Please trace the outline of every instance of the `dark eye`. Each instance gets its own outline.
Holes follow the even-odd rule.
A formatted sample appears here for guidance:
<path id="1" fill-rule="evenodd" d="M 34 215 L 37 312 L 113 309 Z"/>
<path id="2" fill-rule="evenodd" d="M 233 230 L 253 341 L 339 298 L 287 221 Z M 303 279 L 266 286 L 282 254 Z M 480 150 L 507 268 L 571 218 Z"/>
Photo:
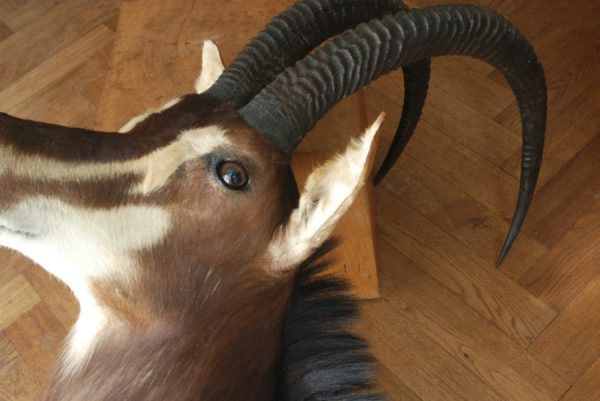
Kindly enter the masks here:
<path id="1" fill-rule="evenodd" d="M 217 175 L 220 181 L 228 188 L 234 190 L 238 190 L 243 188 L 247 185 L 248 181 L 248 176 L 246 171 L 243 166 L 236 162 L 230 161 L 224 161 L 219 164 L 216 169 Z"/>

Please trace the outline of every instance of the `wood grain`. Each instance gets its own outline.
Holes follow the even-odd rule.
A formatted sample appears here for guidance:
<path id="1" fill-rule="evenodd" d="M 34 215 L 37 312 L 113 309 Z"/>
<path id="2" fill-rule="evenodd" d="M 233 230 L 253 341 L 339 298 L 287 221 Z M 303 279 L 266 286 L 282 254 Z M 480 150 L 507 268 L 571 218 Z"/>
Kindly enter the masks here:
<path id="1" fill-rule="evenodd" d="M 41 302 L 33 308 L 21 316 L 21 318 L 6 329 L 6 333 L 9 338 L 35 378 L 37 382 L 43 383 L 48 376 L 54 369 L 56 358 L 62 347 L 67 331 L 54 315 L 44 302 Z"/>
<path id="2" fill-rule="evenodd" d="M 8 365 L 0 368 L 0 399 L 10 401 L 23 401 L 34 400 L 39 396 L 40 390 L 40 383 L 38 383 L 23 360 L 18 358 Z"/>
<path id="3" fill-rule="evenodd" d="M 594 400 L 600 399 L 600 380 L 597 379 L 600 378 L 600 359 L 594 365 L 587 370 L 560 401 L 571 401 Z"/>
<path id="4" fill-rule="evenodd" d="M 364 323 L 361 332 L 371 340 L 371 349 L 374 356 L 386 366 L 392 374 L 400 378 L 419 397 L 424 400 L 443 400 L 448 401 L 477 400 L 500 401 L 502 397 L 448 353 L 422 330 L 416 327 L 408 320 L 383 303 L 370 303 L 363 308 Z"/>
<path id="5" fill-rule="evenodd" d="M 13 31 L 2 21 L 0 21 L 0 41 L 2 41 L 13 34 Z"/>
<path id="6" fill-rule="evenodd" d="M 464 302 L 518 343 L 525 347 L 553 320 L 556 314 L 552 309 L 534 297 L 500 272 L 491 264 L 487 264 L 478 257 L 465 250 L 460 254 L 455 254 L 452 250 L 459 246 L 457 241 L 399 200 L 383 196 L 380 202 L 380 213 L 378 221 L 381 235 L 397 250 L 446 287 L 461 297 Z"/>
<path id="7" fill-rule="evenodd" d="M 600 330 L 596 329 L 600 326 L 600 275 L 597 275 L 539 337 L 530 348 L 530 352 L 544 362 L 572 384 L 600 357 Z"/>
<path id="8" fill-rule="evenodd" d="M 509 221 L 498 216 L 491 210 L 456 188 L 434 172 L 427 166 L 405 154 L 399 161 L 396 169 L 391 172 L 389 177 L 382 185 L 392 195 L 426 216 L 438 226 L 488 263 L 494 265 L 509 227 Z M 512 278 L 517 278 L 537 261 L 547 251 L 547 247 L 531 236 L 522 232 L 501 268 L 504 274 Z"/>
<path id="9" fill-rule="evenodd" d="M 521 234 L 500 271 L 492 267 L 510 222 L 518 182 L 521 146 L 520 120 L 513 95 L 502 75 L 487 64 L 463 57 L 435 58 L 428 101 L 415 136 L 382 185 L 374 190 L 374 209 L 377 223 L 375 254 L 381 274 L 381 299 L 362 302 L 363 318 L 357 329 L 371 342 L 379 373 L 378 383 L 390 400 L 428 401 L 437 400 L 531 400 L 592 401 L 600 398 L 600 285 L 598 233 L 600 205 L 600 45 L 599 2 L 591 0 L 469 0 L 507 16 L 530 39 L 545 68 L 549 90 L 549 115 L 544 163 L 535 198 Z M 190 0 L 51 0 L 0 0 L 0 111 L 38 120 L 101 129 L 115 129 L 130 118 L 173 97 L 191 91 L 200 67 L 200 51 L 204 38 L 216 41 L 227 64 L 265 23 L 293 0 L 230 1 L 211 4 Z M 61 340 L 77 316 L 78 306 L 68 288 L 18 254 L 0 249 L 0 320 L 5 322 L 0 331 L 0 400 L 35 400 Z M 358 96 L 350 96 L 334 107 L 299 145 L 304 152 L 339 151 L 383 110 L 387 112 L 375 163 L 381 161 L 399 118 L 403 96 L 402 74 L 398 70 L 374 82 Z M 418 7 L 465 0 L 408 0 L 407 5 Z"/>
<path id="10" fill-rule="evenodd" d="M 94 29 L 105 20 L 111 17 L 117 11 L 115 0 L 71 0 L 62 2 L 38 19 L 35 24 L 26 26 L 0 43 L 0 54 L 9 56 L 0 57 L 0 68 L 3 72 L 0 76 L 0 89 L 4 89 L 9 84 L 34 68 L 42 62 L 77 41 L 81 36 Z M 35 42 L 36 46 L 23 46 L 24 43 L 31 44 Z"/>
<path id="11" fill-rule="evenodd" d="M 100 103 L 97 122 L 100 129 L 116 130 L 131 118 L 176 96 L 193 92 L 193 85 L 200 70 L 202 45 L 205 38 L 218 42 L 224 61 L 229 62 L 248 40 L 266 24 L 268 20 L 290 1 L 276 1 L 262 0 L 254 1 L 249 11 L 247 1 L 231 0 L 219 7 L 209 7 L 204 3 L 197 3 L 191 0 L 181 0 L 169 3 L 168 7 L 160 0 L 140 0 L 122 3 L 117 35 L 119 39 L 114 48 L 112 64 L 106 83 L 107 90 Z M 233 30 L 224 31 L 223 27 L 236 26 Z"/>
<path id="12" fill-rule="evenodd" d="M 18 352 L 12 343 L 6 335 L 2 332 L 0 332 L 0 370 L 6 369 L 6 367 L 11 365 L 15 360 L 19 358 Z"/>
<path id="13" fill-rule="evenodd" d="M 38 295 L 30 285 L 23 275 L 18 275 L 7 282 L 0 286 L 0 330 L 4 329 L 10 325 L 38 303 L 40 299 Z"/>
<path id="14" fill-rule="evenodd" d="M 391 399 L 397 399 L 405 401 L 422 401 L 422 398 L 418 397 L 408 386 L 401 381 L 390 371 L 383 365 L 379 364 L 377 367 L 377 384 L 383 394 Z"/>
<path id="15" fill-rule="evenodd" d="M 547 246 L 552 246 L 562 238 L 573 225 L 578 218 L 591 209 L 600 205 L 600 180 L 597 175 L 600 170 L 600 132 L 575 158 L 562 169 L 560 173 L 539 192 L 527 221 L 524 225 L 524 231 L 538 239 Z"/>
<path id="16" fill-rule="evenodd" d="M 557 310 L 562 310 L 575 298 L 592 279 L 600 273 L 600 265 L 597 253 L 600 248 L 600 209 L 599 212 L 591 212 L 583 215 L 567 233 L 533 266 L 517 282 L 538 298 Z"/>
<path id="17" fill-rule="evenodd" d="M 31 97 L 37 96 L 50 86 L 54 84 L 86 61 L 96 53 L 98 49 L 110 44 L 113 38 L 113 32 L 102 24 L 95 28 L 78 39 L 73 43 L 39 65 L 33 68 L 16 80 L 1 90 L 0 107 L 10 113 L 18 114 L 28 118 L 27 112 L 22 112 L 22 108 L 29 109 Z"/>
<path id="18" fill-rule="evenodd" d="M 27 281 L 35 291 L 44 301 L 52 313 L 64 326 L 69 328 L 74 324 L 79 312 L 79 307 L 71 291 L 61 282 L 37 266 L 25 262 L 21 274 L 26 277 Z"/>
<path id="19" fill-rule="evenodd" d="M 395 253 L 388 256 L 398 264 L 396 268 L 381 271 L 382 295 L 390 307 L 409 321 L 409 325 L 420 329 L 432 339 L 463 366 L 483 380 L 506 400 L 556 400 L 568 388 L 568 384 L 552 371 L 527 353 L 523 353 L 521 347 L 510 340 L 492 324 L 473 311 L 458 307 L 462 302 L 461 298 L 426 274 L 400 253 Z M 423 293 L 431 293 L 429 297 L 424 297 Z"/>

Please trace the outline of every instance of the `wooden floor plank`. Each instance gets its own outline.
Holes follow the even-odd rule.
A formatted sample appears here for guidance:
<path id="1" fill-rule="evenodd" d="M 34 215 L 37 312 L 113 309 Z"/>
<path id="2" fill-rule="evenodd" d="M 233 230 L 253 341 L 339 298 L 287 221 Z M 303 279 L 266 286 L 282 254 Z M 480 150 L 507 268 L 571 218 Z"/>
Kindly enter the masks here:
<path id="1" fill-rule="evenodd" d="M 101 101 L 96 124 L 100 130 L 116 131 L 133 116 L 138 115 L 152 107 L 157 107 L 171 98 L 192 91 L 194 80 L 200 66 L 200 52 L 199 43 L 186 49 L 190 59 L 182 61 L 177 51 L 177 40 L 192 6 L 193 1 L 183 1 L 175 2 L 169 7 L 161 7 L 155 0 L 145 2 L 128 2 L 122 4 L 120 14 L 121 22 L 117 28 L 118 41 L 114 45 L 112 68 L 106 82 L 107 90 Z M 184 72 L 181 64 L 192 65 L 193 71 Z M 170 23 L 159 26 L 155 21 L 162 18 Z M 158 41 L 165 42 L 160 46 L 152 46 Z M 196 58 L 190 55 L 195 50 Z M 147 26 L 140 30 L 138 26 Z M 156 64 L 154 60 L 162 60 Z"/>
<path id="2" fill-rule="evenodd" d="M 428 218 L 441 228 L 491 265 L 495 263 L 509 227 L 509 222 L 499 217 L 484 206 L 437 175 L 427 167 L 407 154 L 402 156 L 382 185 L 392 194 Z M 502 272 L 512 278 L 518 277 L 538 260 L 548 250 L 542 243 L 522 232 L 501 267 Z M 378 192 L 382 197 L 386 195 Z"/>
<path id="3" fill-rule="evenodd" d="M 35 379 L 25 362 L 20 358 L 18 358 L 8 365 L 0 368 L 0 400 L 5 401 L 28 401 L 36 399 L 40 392 L 40 385 Z"/>
<path id="4" fill-rule="evenodd" d="M 600 170 L 600 132 L 591 142 L 543 188 L 539 191 L 535 198 L 535 205 L 532 209 L 522 230 L 536 238 L 547 246 L 551 246 L 561 239 L 573 225 L 579 217 L 600 203 L 600 180 L 597 175 Z"/>
<path id="5" fill-rule="evenodd" d="M 30 0 L 5 0 L 0 3 L 0 14 L 6 23 L 12 30 L 17 31 L 25 27 L 30 24 L 34 24 L 44 15 L 57 6 L 58 1 Z"/>
<path id="6" fill-rule="evenodd" d="M 598 257 L 598 250 L 600 250 L 600 207 L 597 212 L 590 212 L 581 217 L 569 231 L 533 266 L 517 281 L 535 296 L 557 310 L 562 310 L 576 297 L 595 276 L 600 274 L 600 265 Z"/>
<path id="7" fill-rule="evenodd" d="M 109 67 L 108 63 L 110 44 L 93 54 L 85 61 L 39 92 L 35 97 L 24 103 L 14 112 L 19 115 L 34 115 L 41 120 L 60 124 L 90 129 L 94 129 L 98 102 L 102 94 L 105 80 Z"/>
<path id="8" fill-rule="evenodd" d="M 511 0 L 499 3 L 495 8 L 506 15 L 528 35 L 545 67 L 549 89 L 552 95 L 549 104 L 549 125 L 547 133 L 547 142 L 552 151 L 546 151 L 547 159 L 542 167 L 541 187 L 590 140 L 590 132 L 579 125 L 585 124 L 589 119 L 581 116 L 581 113 L 597 112 L 598 108 L 593 106 L 569 107 L 578 103 L 592 102 L 598 105 L 598 99 L 589 99 L 592 86 L 598 86 L 598 77 L 600 73 L 600 48 L 594 39 L 600 35 L 600 26 L 597 22 L 598 14 L 597 5 L 594 1 L 584 0 L 556 0 L 549 8 L 544 2 Z M 520 123 L 516 113 L 516 108 L 512 105 L 509 110 L 500 114 L 496 120 L 509 128 L 518 129 Z M 513 174 L 518 174 L 518 155 L 515 155 L 508 167 Z M 578 113 L 581 118 L 573 119 Z M 549 156 L 554 160 L 548 162 Z M 598 127 L 597 116 L 595 126 Z"/>
<path id="9" fill-rule="evenodd" d="M 575 401 L 596 400 L 600 399 L 600 359 L 598 359 L 581 377 L 565 395 L 559 401 Z"/>
<path id="10" fill-rule="evenodd" d="M 493 325 L 472 311 L 461 307 L 461 298 L 437 283 L 400 253 L 388 253 L 387 257 L 381 261 L 382 296 L 388 302 L 387 306 L 394 309 L 409 321 L 407 324 L 419 328 L 470 371 L 501 395 L 504 399 L 517 401 L 536 400 L 557 400 L 569 386 L 555 373 L 531 356 L 523 352 L 521 347 L 509 339 Z M 389 233 L 384 232 L 384 244 L 388 245 L 395 240 L 390 238 Z"/>
<path id="11" fill-rule="evenodd" d="M 417 160 L 427 161 L 428 167 L 449 183 L 478 201 L 502 217 L 508 218 L 512 217 L 518 186 L 518 181 L 474 152 L 464 147 L 457 141 L 445 135 L 426 121 L 421 121 L 420 125 L 412 140 L 412 146 L 406 149 L 406 154 Z"/>
<path id="12" fill-rule="evenodd" d="M 7 38 L 13 34 L 13 32 L 1 19 L 0 21 L 0 42 Z"/>
<path id="13" fill-rule="evenodd" d="M 39 96 L 42 92 L 75 69 L 86 62 L 100 49 L 112 43 L 114 33 L 104 25 L 99 25 L 79 38 L 69 46 L 63 49 L 47 60 L 27 72 L 0 91 L 0 109 L 26 118 L 39 115 L 33 111 L 29 111 L 31 105 Z M 66 94 L 73 95 L 68 91 L 62 90 Z"/>
<path id="14" fill-rule="evenodd" d="M 370 339 L 373 355 L 394 375 L 400 377 L 413 393 L 424 400 L 462 401 L 466 400 L 491 401 L 503 401 L 500 396 L 444 350 L 423 332 L 383 303 L 369 301 L 362 309 L 364 318 L 361 329 L 361 333 Z"/>
<path id="15" fill-rule="evenodd" d="M 44 383 L 46 379 L 53 370 L 60 350 L 67 332 L 65 328 L 53 314 L 44 302 L 40 303 L 23 315 L 15 322 L 5 330 L 6 334 L 14 345 L 21 357 L 28 366 L 30 371 L 39 383 Z"/>
<path id="16" fill-rule="evenodd" d="M 526 347 L 553 320 L 556 314 L 551 308 L 535 298 L 499 271 L 492 264 L 488 264 L 464 248 L 459 255 L 452 251 L 461 245 L 456 240 L 399 200 L 381 196 L 379 203 L 379 213 L 378 222 L 379 232 L 384 234 L 395 248 L 446 287 L 460 296 L 463 301 L 519 344 Z"/>
<path id="17" fill-rule="evenodd" d="M 58 318 L 65 328 L 69 328 L 73 325 L 78 315 L 79 308 L 78 304 L 70 290 L 66 286 L 39 267 L 31 264 L 31 262 L 24 261 L 22 266 L 20 272 L 27 280 L 29 284 L 44 301 L 53 315 Z"/>
<path id="18" fill-rule="evenodd" d="M 533 354 L 557 372 L 571 384 L 575 383 L 578 379 L 600 356 L 600 310 L 600 275 L 597 275 L 556 319 L 536 340 L 529 349 Z"/>
<path id="19" fill-rule="evenodd" d="M 550 110 L 552 119 L 548 122 L 543 163 L 537 188 L 541 189 L 568 163 L 594 139 L 600 132 L 600 111 L 597 106 L 600 102 L 600 80 L 597 81 L 565 108 L 561 110 Z M 503 169 L 518 177 L 520 166 L 520 152 L 517 152 L 505 163 Z"/>
<path id="20" fill-rule="evenodd" d="M 19 358 L 19 354 L 17 350 L 10 340 L 3 331 L 0 331 L 0 370 L 4 370 L 8 365 L 12 364 L 15 360 Z"/>
<path id="21" fill-rule="evenodd" d="M 114 0 L 64 0 L 33 24 L 27 26 L 0 43 L 0 68 L 3 72 L 0 76 L 0 90 L 4 88 L 16 80 L 76 41 L 88 32 L 94 29 L 105 20 L 112 17 L 117 11 Z"/>
<path id="22" fill-rule="evenodd" d="M 376 383 L 381 392 L 388 398 L 385 399 L 408 401 L 422 401 L 422 399 L 418 396 L 405 384 L 401 380 L 382 364 L 378 362 L 377 366 Z"/>
<path id="23" fill-rule="evenodd" d="M 439 66 L 444 59 L 433 59 L 432 64 L 432 79 L 421 121 L 430 124 L 445 135 L 452 138 L 480 156 L 500 167 L 520 148 L 521 141 L 519 130 L 513 132 L 505 128 L 483 114 L 477 107 L 471 104 L 477 101 L 476 96 L 469 105 L 455 98 L 455 94 L 443 89 L 446 75 L 440 70 L 443 66 Z M 389 119 L 394 121 L 400 116 L 400 108 L 393 109 L 394 104 L 402 104 L 403 88 L 403 82 L 395 75 L 383 77 L 371 85 L 366 92 L 369 111 L 372 117 L 376 116 L 382 110 L 386 111 Z M 462 78 L 462 85 L 469 85 L 468 78 Z M 469 75 L 461 73 L 461 77 Z M 469 98 L 475 95 L 469 94 Z"/>
<path id="24" fill-rule="evenodd" d="M 521 8 L 510 13 L 509 17 L 515 16 L 518 22 L 522 21 L 531 33 L 531 39 L 536 47 L 536 51 L 543 62 L 550 90 L 554 93 L 549 108 L 556 117 L 562 112 L 566 106 L 578 98 L 589 88 L 591 83 L 600 75 L 600 48 L 595 40 L 600 34 L 600 26 L 597 22 L 598 16 L 597 4 L 593 1 L 585 0 L 558 0 L 552 2 L 552 7 L 548 7 L 541 2 L 514 2 Z M 528 18 L 527 15 L 536 15 L 536 18 Z M 547 28 L 553 25 L 553 29 Z"/>
<path id="25" fill-rule="evenodd" d="M 40 298 L 33 288 L 29 284 L 23 275 L 18 275 L 5 283 L 0 283 L 0 330 L 4 329 L 10 325 L 22 315 L 30 309 L 40 302 Z"/>
<path id="26" fill-rule="evenodd" d="M 17 272 L 14 265 L 17 260 L 21 260 L 22 256 L 18 255 L 16 252 L 7 250 L 7 249 L 0 248 L 0 283 L 6 283 L 13 279 L 17 274 Z"/>
<path id="27" fill-rule="evenodd" d="M 476 61 L 470 58 L 456 56 L 436 59 L 433 60 L 431 86 L 437 91 L 443 92 L 457 101 L 472 108 L 490 120 L 494 118 L 510 104 L 515 100 L 511 89 L 490 79 L 476 68 Z M 452 104 L 446 104 L 448 108 Z"/>

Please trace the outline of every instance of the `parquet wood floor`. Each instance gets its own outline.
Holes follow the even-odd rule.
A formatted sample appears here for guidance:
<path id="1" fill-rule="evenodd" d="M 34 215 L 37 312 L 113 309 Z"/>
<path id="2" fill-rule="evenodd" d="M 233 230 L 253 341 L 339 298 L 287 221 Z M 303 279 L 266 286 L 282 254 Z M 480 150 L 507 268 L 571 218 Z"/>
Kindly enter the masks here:
<path id="1" fill-rule="evenodd" d="M 515 101 L 503 78 L 490 67 L 474 60 L 455 57 L 435 59 L 430 93 L 418 131 L 394 169 L 376 190 L 377 248 L 382 298 L 360 303 L 364 318 L 357 329 L 370 340 L 379 368 L 379 383 L 391 400 L 591 401 L 600 399 L 600 44 L 600 2 L 592 0 L 470 0 L 508 16 L 532 42 L 546 69 L 550 95 L 546 153 L 537 194 L 519 240 L 499 271 L 493 265 L 508 226 L 518 183 L 520 130 Z M 188 0 L 171 1 L 162 18 L 168 18 L 171 24 L 145 25 L 152 33 L 141 48 L 133 49 L 114 39 L 123 35 L 134 39 L 139 25 L 123 23 L 151 8 L 147 0 L 0 0 L 0 111 L 26 118 L 89 128 L 116 128 L 131 116 L 191 89 L 199 66 L 200 38 L 196 31 L 217 42 L 227 63 L 272 15 L 291 1 L 220 2 L 218 6 L 208 2 Z M 35 400 L 77 312 L 77 305 L 66 288 L 24 257 L 0 249 L 0 401 Z M 390 142 L 402 101 L 401 73 L 392 73 L 373 84 L 360 95 L 346 99 L 326 116 L 301 146 L 306 150 L 337 149 L 348 141 L 345 132 L 356 132 L 383 109 L 388 115 L 381 146 Z M 195 18 L 203 12 L 212 25 L 198 27 Z M 412 0 L 410 6 L 440 4 L 440 0 Z M 175 44 L 160 40 L 174 33 L 180 36 Z M 114 86 L 116 82 L 132 82 L 129 86 Z"/>

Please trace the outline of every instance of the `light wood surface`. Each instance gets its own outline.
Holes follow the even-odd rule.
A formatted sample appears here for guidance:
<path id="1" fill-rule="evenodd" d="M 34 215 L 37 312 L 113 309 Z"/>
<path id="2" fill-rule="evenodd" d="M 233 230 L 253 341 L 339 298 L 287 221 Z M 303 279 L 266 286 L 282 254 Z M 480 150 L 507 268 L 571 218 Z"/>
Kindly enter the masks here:
<path id="1" fill-rule="evenodd" d="M 378 381 L 390 400 L 428 401 L 432 400 L 583 401 L 600 399 L 600 84 L 600 3 L 593 0 L 474 0 L 470 2 L 497 10 L 513 21 L 532 42 L 546 69 L 550 96 L 547 144 L 539 187 L 521 236 L 499 271 L 493 265 L 508 226 L 517 190 L 520 152 L 520 126 L 515 101 L 503 78 L 488 65 L 459 57 L 434 59 L 430 94 L 417 132 L 396 166 L 374 193 L 376 222 L 375 253 L 380 271 L 381 299 L 361 302 L 363 318 L 357 329 L 368 338 L 379 367 Z M 200 64 L 199 52 L 204 38 L 216 41 L 227 64 L 251 36 L 290 1 L 227 2 L 135 0 L 0 0 L 0 111 L 43 121 L 94 128 L 117 128 L 129 118 L 184 92 L 190 92 Z M 0 400 L 34 400 L 77 313 L 77 306 L 67 289 L 20 255 L 0 249 Z M 342 150 L 349 135 L 355 135 L 382 110 L 388 112 L 376 161 L 381 160 L 395 128 L 403 96 L 401 72 L 382 77 L 359 95 L 344 100 L 318 124 L 300 147 L 306 151 Z M 439 4 L 440 0 L 410 0 L 411 7 Z"/>

